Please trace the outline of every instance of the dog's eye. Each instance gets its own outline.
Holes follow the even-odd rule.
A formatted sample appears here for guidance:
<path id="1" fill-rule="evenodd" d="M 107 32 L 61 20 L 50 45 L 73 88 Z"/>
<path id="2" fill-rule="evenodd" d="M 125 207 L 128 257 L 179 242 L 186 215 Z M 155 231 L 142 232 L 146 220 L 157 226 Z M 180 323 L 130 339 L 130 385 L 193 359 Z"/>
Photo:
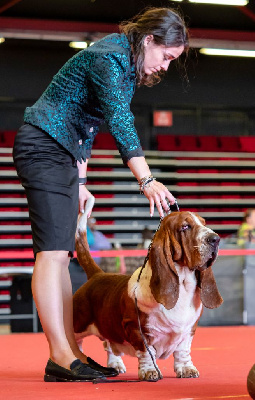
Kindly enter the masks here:
<path id="1" fill-rule="evenodd" d="M 185 231 L 191 228 L 190 225 L 184 225 L 183 227 L 182 225 L 181 231 Z"/>

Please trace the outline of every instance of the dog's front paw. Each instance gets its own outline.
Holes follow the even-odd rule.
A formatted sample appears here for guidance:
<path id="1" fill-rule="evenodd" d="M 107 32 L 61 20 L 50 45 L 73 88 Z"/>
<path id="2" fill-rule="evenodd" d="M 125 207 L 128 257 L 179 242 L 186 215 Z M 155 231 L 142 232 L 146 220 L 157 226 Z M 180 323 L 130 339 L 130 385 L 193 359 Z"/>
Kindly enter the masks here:
<path id="1" fill-rule="evenodd" d="M 149 370 L 143 368 L 139 369 L 138 374 L 140 380 L 151 381 L 158 381 L 159 379 L 163 379 L 163 376 L 159 370 L 159 374 L 156 369 L 147 369 Z"/>
<path id="2" fill-rule="evenodd" d="M 198 378 L 199 376 L 199 371 L 195 368 L 197 367 L 191 366 L 184 366 L 182 367 L 180 366 L 175 369 L 177 379 L 178 378 Z"/>
<path id="3" fill-rule="evenodd" d="M 108 362 L 107 366 L 115 369 L 119 372 L 117 373 L 124 373 L 126 372 L 126 368 L 121 358 L 119 357 L 118 356 L 118 360 L 113 360 L 115 361 Z"/>

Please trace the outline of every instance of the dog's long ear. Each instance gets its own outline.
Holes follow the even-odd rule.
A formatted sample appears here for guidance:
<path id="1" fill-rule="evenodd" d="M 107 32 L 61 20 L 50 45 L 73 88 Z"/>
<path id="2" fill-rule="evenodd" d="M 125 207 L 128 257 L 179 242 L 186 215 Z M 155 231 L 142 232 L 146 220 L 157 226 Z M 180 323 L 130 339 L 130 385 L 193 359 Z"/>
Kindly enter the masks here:
<path id="1" fill-rule="evenodd" d="M 176 240 L 170 244 L 171 241 L 169 233 L 164 230 L 158 232 L 153 241 L 149 256 L 149 260 L 152 272 L 152 276 L 150 282 L 150 287 L 154 297 L 157 302 L 162 304 L 165 308 L 170 309 L 174 307 L 179 297 L 179 280 L 177 272 L 175 268 L 171 251 L 175 252 L 175 256 L 178 257 L 177 253 L 181 250 L 178 248 L 174 249 L 174 243 L 178 244 Z"/>
<path id="2" fill-rule="evenodd" d="M 212 267 L 210 267 L 203 271 L 196 271 L 196 274 L 198 285 L 201 289 L 201 300 L 204 306 L 207 308 L 211 309 L 219 307 L 223 302 L 223 300 L 218 290 L 215 279 L 213 274 Z"/>

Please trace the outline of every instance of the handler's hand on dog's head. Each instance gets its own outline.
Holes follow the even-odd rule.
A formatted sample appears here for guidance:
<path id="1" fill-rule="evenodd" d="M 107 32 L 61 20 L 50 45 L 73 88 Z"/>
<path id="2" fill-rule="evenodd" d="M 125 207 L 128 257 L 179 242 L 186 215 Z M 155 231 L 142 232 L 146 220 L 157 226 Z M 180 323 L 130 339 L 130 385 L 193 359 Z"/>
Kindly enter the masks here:
<path id="1" fill-rule="evenodd" d="M 144 194 L 148 199 L 150 203 L 150 216 L 152 217 L 154 214 L 154 206 L 156 205 L 157 208 L 161 219 L 164 217 L 164 212 L 167 213 L 170 211 L 168 203 L 173 204 L 175 203 L 175 199 L 174 197 L 163 184 L 155 180 L 154 181 L 150 183 L 144 187 Z"/>

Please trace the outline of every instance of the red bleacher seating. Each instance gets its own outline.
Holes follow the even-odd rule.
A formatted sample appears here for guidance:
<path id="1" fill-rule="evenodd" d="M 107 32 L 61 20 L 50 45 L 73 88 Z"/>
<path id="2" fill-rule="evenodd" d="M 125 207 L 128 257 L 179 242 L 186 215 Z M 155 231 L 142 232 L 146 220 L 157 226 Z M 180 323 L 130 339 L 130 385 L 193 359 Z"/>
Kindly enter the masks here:
<path id="1" fill-rule="evenodd" d="M 209 136 L 199 136 L 198 140 L 199 142 L 199 150 L 201 151 L 212 152 L 216 152 L 220 150 L 220 145 L 218 136 L 211 136 L 207 135 Z"/>
<path id="2" fill-rule="evenodd" d="M 158 134 L 156 140 L 157 138 L 157 149 L 160 151 L 195 151 L 218 152 L 238 152 L 242 151 L 253 152 L 255 151 L 255 137 L 235 136 L 214 136 L 210 135 L 196 136 L 189 135 L 169 134 Z"/>
<path id="3" fill-rule="evenodd" d="M 168 134 L 162 135 L 164 134 L 158 134 L 156 138 L 157 140 L 157 150 L 162 151 L 199 151 L 199 144 L 198 137 L 190 135 L 172 135 Z"/>
<path id="4" fill-rule="evenodd" d="M 17 132 L 15 131 L 0 131 L 0 146 L 3 147 L 13 147 L 14 143 L 14 139 L 16 135 Z"/>
<path id="5" fill-rule="evenodd" d="M 238 139 L 240 139 L 240 147 L 241 147 L 240 151 L 247 152 L 255 152 L 255 137 L 249 136 L 242 136 Z"/>
<path id="6" fill-rule="evenodd" d="M 178 151 L 178 145 L 176 141 L 176 136 L 174 135 L 163 135 L 159 134 L 156 138 L 157 142 L 157 150 L 162 151 Z"/>
<path id="7" fill-rule="evenodd" d="M 240 141 L 238 136 L 219 136 L 220 150 L 220 151 L 225 152 L 240 152 L 241 150 L 241 146 Z"/>
<path id="8" fill-rule="evenodd" d="M 182 135 L 177 135 L 176 139 L 180 151 L 199 151 L 199 146 L 198 139 L 196 136 Z"/>
<path id="9" fill-rule="evenodd" d="M 117 149 L 115 141 L 113 137 L 110 133 L 106 133 L 100 132 L 96 135 L 93 145 L 93 149 L 108 150 L 115 150 Z"/>

